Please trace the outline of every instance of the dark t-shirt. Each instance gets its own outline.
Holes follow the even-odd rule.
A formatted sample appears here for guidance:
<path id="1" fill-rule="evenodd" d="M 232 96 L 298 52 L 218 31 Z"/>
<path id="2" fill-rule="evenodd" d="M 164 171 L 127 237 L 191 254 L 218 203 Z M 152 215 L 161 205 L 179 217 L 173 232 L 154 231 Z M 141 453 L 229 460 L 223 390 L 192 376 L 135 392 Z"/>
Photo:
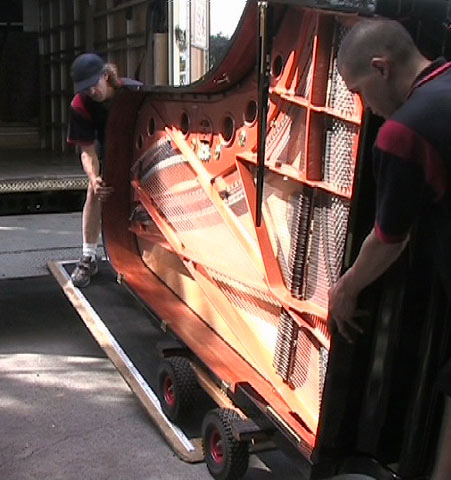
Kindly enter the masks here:
<path id="1" fill-rule="evenodd" d="M 418 77 L 407 101 L 380 128 L 374 148 L 374 169 L 377 185 L 375 232 L 383 242 L 394 243 L 403 241 L 418 221 L 427 226 L 431 236 L 431 246 L 450 301 L 451 301 L 451 108 L 451 62 L 447 63 L 442 59 L 438 59 Z"/>
<path id="2" fill-rule="evenodd" d="M 387 243 L 401 242 L 406 237 L 417 222 L 421 222 L 421 226 L 429 234 L 429 247 L 451 304 L 451 63 L 446 63 L 444 59 L 437 59 L 417 78 L 408 99 L 383 125 L 379 131 L 374 148 L 374 170 L 377 186 L 375 231 L 379 239 Z M 440 379 L 441 387 L 451 396 L 451 360 L 441 373 Z"/>
<path id="3" fill-rule="evenodd" d="M 103 153 L 105 141 L 105 132 L 109 109 L 111 104 L 110 100 L 103 102 L 96 102 L 87 95 L 79 93 L 74 96 L 70 106 L 67 140 L 68 143 L 82 146 L 96 144 L 98 152 L 99 158 L 103 157 Z M 134 87 L 142 85 L 142 83 L 128 78 L 121 78 L 121 87 Z"/>

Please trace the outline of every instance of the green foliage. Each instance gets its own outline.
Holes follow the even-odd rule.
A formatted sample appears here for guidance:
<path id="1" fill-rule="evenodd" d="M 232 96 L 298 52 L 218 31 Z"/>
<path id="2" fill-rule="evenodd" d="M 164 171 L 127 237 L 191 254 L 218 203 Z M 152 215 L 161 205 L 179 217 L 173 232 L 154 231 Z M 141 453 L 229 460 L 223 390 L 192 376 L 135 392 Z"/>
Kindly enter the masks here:
<path id="1" fill-rule="evenodd" d="M 229 38 L 222 34 L 220 31 L 218 34 L 210 36 L 210 48 L 209 52 L 210 68 L 212 68 L 218 65 L 227 51 L 229 44 Z"/>

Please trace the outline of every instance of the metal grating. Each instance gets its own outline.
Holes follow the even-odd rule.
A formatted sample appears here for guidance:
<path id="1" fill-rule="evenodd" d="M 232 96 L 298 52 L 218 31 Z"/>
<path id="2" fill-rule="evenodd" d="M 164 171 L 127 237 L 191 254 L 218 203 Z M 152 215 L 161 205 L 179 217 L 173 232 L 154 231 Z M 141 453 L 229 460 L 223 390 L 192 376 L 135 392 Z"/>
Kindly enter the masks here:
<path id="1" fill-rule="evenodd" d="M 227 276 L 219 272 L 206 267 L 207 272 L 230 302 L 236 309 L 246 312 L 246 316 L 252 316 L 260 322 L 264 322 L 268 325 L 275 327 L 278 325 L 280 312 L 282 308 L 281 304 L 273 297 L 267 288 L 259 289 L 250 286 L 233 278 Z"/>
<path id="2" fill-rule="evenodd" d="M 264 277 L 258 272 L 244 248 L 229 229 L 213 203 L 200 185 L 194 172 L 181 154 L 170 148 L 162 147 L 146 158 L 141 167 L 142 175 L 140 181 L 144 190 L 149 196 L 160 213 L 174 230 L 185 249 L 187 258 L 194 258 L 204 266 L 219 271 L 232 278 L 246 279 L 247 284 L 260 287 L 265 284 Z M 240 195 L 235 195 L 229 202 L 240 202 Z"/>
<path id="3" fill-rule="evenodd" d="M 306 113 L 304 109 L 291 105 L 284 106 L 273 122 L 267 136 L 266 140 L 267 158 L 270 162 L 280 164 L 293 164 L 295 160 L 299 157 L 298 167 L 301 171 L 305 171 L 305 129 Z"/>
<path id="4" fill-rule="evenodd" d="M 155 141 L 135 163 L 131 169 L 132 173 L 142 180 L 140 181 L 145 181 L 145 176 L 151 170 L 155 163 L 158 163 L 162 159 L 171 157 L 177 155 L 178 152 L 172 148 L 171 142 L 168 137 L 163 137 L 156 141 Z"/>
<path id="5" fill-rule="evenodd" d="M 309 406 L 317 413 L 319 412 L 326 372 L 328 354 L 327 349 L 319 345 L 316 339 L 314 339 L 308 330 L 302 329 L 284 309 L 281 314 L 278 328 L 277 339 L 273 362 L 273 365 L 277 373 L 292 387 L 301 390 L 303 398 L 308 399 Z"/>
<path id="6" fill-rule="evenodd" d="M 293 363 L 293 357 L 299 328 L 290 315 L 284 310 L 283 310 L 280 317 L 273 363 L 276 373 L 282 377 L 284 381 L 288 382 L 290 376 L 292 371 Z"/>
<path id="7" fill-rule="evenodd" d="M 304 292 L 305 298 L 313 301 L 322 308 L 327 308 L 328 300 L 328 290 L 338 279 L 341 272 L 346 236 L 346 230 L 349 213 L 349 200 L 321 192 L 316 198 L 313 207 L 312 231 L 308 255 L 307 270 L 304 280 Z"/>
<path id="8" fill-rule="evenodd" d="M 297 185 L 297 192 L 288 195 L 281 189 L 275 188 L 268 182 L 264 190 L 264 203 L 268 229 L 273 247 L 279 263 L 286 286 L 296 298 L 300 298 L 300 294 L 302 286 L 303 269 L 305 261 L 308 238 L 310 207 L 310 190 L 306 186 Z"/>
<path id="9" fill-rule="evenodd" d="M 290 385 L 297 389 L 301 389 L 303 397 L 307 399 L 310 408 L 317 413 L 319 412 L 325 376 L 325 370 L 324 365 L 328 365 L 324 361 L 324 353 L 325 349 L 321 347 L 311 338 L 311 333 L 301 327 L 298 332 L 297 341 L 295 347 L 295 351 L 292 370 L 289 380 Z"/>
<path id="10" fill-rule="evenodd" d="M 252 238 L 257 246 L 258 241 L 255 230 L 252 215 L 248 207 L 243 186 L 239 181 L 234 183 L 227 188 L 227 192 L 225 196 L 224 203 L 227 205 L 237 218 L 241 224 L 246 230 L 250 238 Z"/>
<path id="11" fill-rule="evenodd" d="M 255 288 L 233 278 L 228 277 L 222 273 L 206 267 L 206 272 L 239 315 L 241 315 L 241 319 L 258 339 L 261 345 L 269 352 L 275 351 L 276 347 L 280 314 L 282 310 L 282 306 L 274 296 L 269 291 L 266 286 L 262 289 Z M 241 338 L 245 346 L 246 344 L 246 338 Z M 258 369 L 259 365 L 253 365 Z"/>
<path id="12" fill-rule="evenodd" d="M 0 193 L 36 192 L 57 191 L 86 190 L 88 186 L 88 179 L 84 176 L 79 176 L 75 177 L 55 178 L 42 178 L 18 179 L 0 180 Z"/>
<path id="13" fill-rule="evenodd" d="M 286 195 L 281 189 L 273 187 L 270 183 L 266 183 L 263 193 L 265 195 L 263 200 L 264 204 L 266 223 L 275 255 L 276 255 L 287 287 L 289 287 L 291 279 L 291 274 L 289 268 L 289 254 L 292 249 L 292 243 L 296 241 L 292 236 L 294 228 L 294 216 L 298 199 L 296 195 Z"/>
<path id="14" fill-rule="evenodd" d="M 324 347 L 320 347 L 319 352 L 319 392 L 320 398 L 322 398 L 326 376 L 329 355 L 328 354 L 328 350 Z"/>
<path id="15" fill-rule="evenodd" d="M 290 378 L 290 382 L 294 387 L 299 388 L 304 386 L 308 380 L 312 354 L 313 346 L 311 342 L 303 329 L 300 329 L 298 333 L 297 340 L 295 347 L 295 352 L 293 366 Z"/>
<path id="16" fill-rule="evenodd" d="M 288 106 L 286 111 L 281 110 L 275 119 L 271 122 L 269 131 L 266 136 L 266 158 L 278 159 L 281 153 L 287 146 L 289 139 L 289 133 L 292 122 L 292 115 L 294 111 L 294 107 Z"/>
<path id="17" fill-rule="evenodd" d="M 236 184 L 230 188 L 227 192 L 227 196 L 224 201 L 231 209 L 236 216 L 239 217 L 250 214 L 248 209 L 244 190 L 241 184 Z"/>
<path id="18" fill-rule="evenodd" d="M 309 314 L 304 314 L 303 316 L 307 322 L 313 326 L 317 332 L 321 332 L 325 337 L 329 337 L 329 332 L 327 327 L 327 323 L 326 319 L 324 319 L 315 315 Z"/>
<path id="19" fill-rule="evenodd" d="M 326 137 L 324 159 L 324 181 L 332 184 L 344 190 L 349 191 L 352 187 L 355 166 L 353 156 L 354 148 L 358 134 L 358 129 L 356 126 L 340 120 L 332 119 L 330 128 L 326 132 Z"/>
<path id="20" fill-rule="evenodd" d="M 348 90 L 344 81 L 338 71 L 336 55 L 343 39 L 349 28 L 342 25 L 339 21 L 335 21 L 334 52 L 331 68 L 331 79 L 328 100 L 328 106 L 336 110 L 343 115 L 352 116 L 355 114 L 355 95 Z"/>
<path id="21" fill-rule="evenodd" d="M 290 276 L 289 287 L 293 296 L 298 299 L 302 298 L 302 287 L 307 256 L 308 238 L 310 227 L 311 203 L 311 193 L 306 187 L 303 192 L 299 195 L 297 207 L 295 211 L 292 234 L 293 238 L 293 248 L 290 249 L 289 262 L 288 261 Z"/>

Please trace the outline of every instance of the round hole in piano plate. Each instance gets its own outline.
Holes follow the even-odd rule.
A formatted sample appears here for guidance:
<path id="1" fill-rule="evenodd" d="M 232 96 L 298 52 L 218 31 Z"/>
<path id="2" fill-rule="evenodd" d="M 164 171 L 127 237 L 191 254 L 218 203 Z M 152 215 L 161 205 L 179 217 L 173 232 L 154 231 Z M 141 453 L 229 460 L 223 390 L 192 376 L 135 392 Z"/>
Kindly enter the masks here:
<path id="1" fill-rule="evenodd" d="M 256 121 L 257 117 L 258 108 L 257 103 L 254 99 L 248 102 L 244 115 L 245 122 L 248 124 L 252 124 Z"/>
<path id="2" fill-rule="evenodd" d="M 284 64 L 282 56 L 280 54 L 276 55 L 272 63 L 271 70 L 273 77 L 278 78 L 281 74 L 282 73 Z"/>
<path id="3" fill-rule="evenodd" d="M 207 118 L 205 118 L 200 121 L 200 125 L 201 131 L 205 132 L 207 131 L 208 133 L 212 130 L 211 123 Z"/>
<path id="4" fill-rule="evenodd" d="M 154 134 L 155 132 L 155 119 L 152 117 L 151 117 L 148 122 L 147 129 L 147 134 L 150 136 Z"/>
<path id="5" fill-rule="evenodd" d="M 231 115 L 227 115 L 223 120 L 221 133 L 222 137 L 226 144 L 229 144 L 232 140 L 234 136 L 235 132 L 235 122 L 232 116 Z"/>
<path id="6" fill-rule="evenodd" d="M 200 121 L 199 126 L 199 132 L 198 137 L 201 142 L 206 142 L 210 144 L 212 143 L 213 137 L 213 131 L 211 122 L 208 118 L 204 118 Z"/>
<path id="7" fill-rule="evenodd" d="M 136 141 L 136 146 L 139 151 L 142 148 L 144 140 L 143 139 L 143 135 L 139 135 Z"/>
<path id="8" fill-rule="evenodd" d="M 188 114 L 185 112 L 183 112 L 181 116 L 180 125 L 180 129 L 183 134 L 183 135 L 187 135 L 189 131 L 190 125 L 190 120 Z"/>

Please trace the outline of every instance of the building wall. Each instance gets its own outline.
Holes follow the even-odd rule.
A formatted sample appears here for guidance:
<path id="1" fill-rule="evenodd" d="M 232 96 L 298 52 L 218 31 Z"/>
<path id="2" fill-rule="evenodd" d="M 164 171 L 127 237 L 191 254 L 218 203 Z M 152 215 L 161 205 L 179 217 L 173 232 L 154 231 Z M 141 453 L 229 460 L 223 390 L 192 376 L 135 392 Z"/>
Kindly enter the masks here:
<path id="1" fill-rule="evenodd" d="M 34 15 L 39 18 L 36 11 L 37 1 L 30 0 L 26 5 L 21 1 L 13 2 L 3 2 L 0 6 L 0 121 L 5 124 L 32 123 L 37 123 L 39 112 L 38 63 L 38 26 L 30 17 Z"/>
<path id="2" fill-rule="evenodd" d="M 23 18 L 23 32 L 39 32 L 39 0 L 22 0 Z"/>
<path id="3" fill-rule="evenodd" d="M 70 76 L 70 65 L 77 55 L 86 51 L 93 51 L 99 54 L 107 61 L 116 64 L 120 75 L 135 78 L 140 78 L 145 75 L 142 70 L 147 44 L 146 20 L 148 4 L 147 0 L 95 0 L 39 0 L 41 24 L 40 54 L 41 60 L 42 135 L 48 148 L 59 151 L 65 151 L 68 147 L 65 140 L 66 136 L 69 104 L 73 95 L 73 88 Z"/>
<path id="4" fill-rule="evenodd" d="M 23 0 L 29 3 L 26 11 L 31 11 L 35 2 L 39 1 L 40 25 L 41 101 L 41 133 L 47 147 L 59 151 L 65 151 L 68 147 L 65 141 L 68 117 L 68 109 L 73 93 L 69 66 L 77 55 L 86 51 L 94 51 L 110 62 L 117 64 L 120 75 L 138 79 L 145 83 L 189 83 L 203 75 L 208 68 L 209 4 L 208 0 L 195 0 L 192 4 L 187 0 L 162 1 L 135 0 Z M 179 25 L 173 20 L 184 17 L 185 52 L 180 50 L 175 30 Z M 203 46 L 193 45 L 190 33 L 192 21 L 196 21 L 195 28 L 197 42 L 204 40 Z M 156 65 L 153 59 L 164 55 L 168 58 L 165 66 L 160 60 Z M 181 81 L 181 61 L 184 60 L 185 78 Z M 169 30 L 167 42 L 160 36 Z M 168 11 L 170 15 L 176 15 L 168 22 Z M 178 70 L 174 73 L 175 62 Z"/>

